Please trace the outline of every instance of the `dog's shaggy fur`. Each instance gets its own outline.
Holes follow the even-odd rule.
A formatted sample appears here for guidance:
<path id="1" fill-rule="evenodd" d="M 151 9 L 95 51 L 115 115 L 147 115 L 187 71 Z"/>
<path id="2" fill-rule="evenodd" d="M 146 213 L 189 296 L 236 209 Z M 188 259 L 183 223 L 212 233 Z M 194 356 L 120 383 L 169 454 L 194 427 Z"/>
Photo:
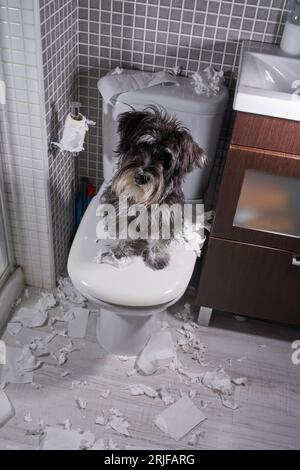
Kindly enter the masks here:
<path id="1" fill-rule="evenodd" d="M 193 139 L 189 132 L 178 120 L 156 107 L 151 106 L 142 111 L 129 111 L 120 115 L 118 129 L 120 139 L 117 154 L 119 158 L 118 168 L 111 181 L 102 196 L 100 202 L 113 204 L 118 212 L 119 196 L 127 194 L 128 204 L 143 204 L 149 212 L 152 205 L 164 205 L 183 204 L 184 198 L 182 187 L 184 176 L 196 167 L 202 168 L 205 164 L 206 156 L 204 152 Z M 119 259 L 125 256 L 142 256 L 146 265 L 156 270 L 165 268 L 169 261 L 168 245 L 171 239 L 140 239 L 135 240 L 131 239 L 119 240 L 113 251 L 115 257 Z"/>

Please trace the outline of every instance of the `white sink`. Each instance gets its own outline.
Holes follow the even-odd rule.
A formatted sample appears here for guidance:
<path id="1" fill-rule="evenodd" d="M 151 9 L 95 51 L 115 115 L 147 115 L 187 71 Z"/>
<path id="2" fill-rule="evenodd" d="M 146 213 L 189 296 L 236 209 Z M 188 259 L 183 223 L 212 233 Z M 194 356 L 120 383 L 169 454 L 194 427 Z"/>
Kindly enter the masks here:
<path id="1" fill-rule="evenodd" d="M 300 57 L 294 57 L 285 55 L 278 46 L 266 45 L 257 43 L 247 42 L 243 47 L 241 63 L 233 108 L 238 111 L 270 116 L 293 120 L 300 121 Z"/>

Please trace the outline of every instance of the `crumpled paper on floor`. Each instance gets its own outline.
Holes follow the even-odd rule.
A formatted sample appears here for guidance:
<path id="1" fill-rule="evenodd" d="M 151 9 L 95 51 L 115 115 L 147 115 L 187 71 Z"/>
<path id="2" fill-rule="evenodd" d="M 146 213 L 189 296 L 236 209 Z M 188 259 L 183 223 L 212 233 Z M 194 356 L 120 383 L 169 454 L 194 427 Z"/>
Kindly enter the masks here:
<path id="1" fill-rule="evenodd" d="M 16 317 L 14 322 L 20 322 L 24 327 L 34 328 L 44 326 L 48 319 L 48 310 L 56 306 L 57 302 L 52 293 L 45 293 L 41 292 L 41 297 L 33 307 L 21 307 L 17 313 Z"/>
<path id="2" fill-rule="evenodd" d="M 154 421 L 156 426 L 167 435 L 177 441 L 184 437 L 189 432 L 207 418 L 194 404 L 189 397 L 184 396 L 178 400 L 157 416 Z"/>
<path id="3" fill-rule="evenodd" d="M 43 362 L 39 360 L 33 349 L 29 345 L 25 345 L 23 348 L 21 353 L 16 362 L 16 369 L 20 375 L 24 375 L 25 374 L 33 371 L 39 368 L 43 363 Z"/>
<path id="4" fill-rule="evenodd" d="M 235 410 L 240 406 L 235 403 L 233 398 L 235 389 L 235 385 L 240 386 L 245 385 L 247 379 L 244 377 L 238 377 L 233 379 L 225 372 L 223 368 L 218 368 L 214 370 L 206 372 L 203 377 L 202 380 L 203 385 L 211 389 L 219 395 L 221 399 L 223 406 Z"/>
<path id="5" fill-rule="evenodd" d="M 106 429 L 110 429 L 110 428 L 123 435 L 127 437 L 131 436 L 130 435 L 128 428 L 130 425 L 128 421 L 121 411 L 117 410 L 119 409 L 112 408 L 109 410 L 110 414 L 107 424 L 106 425 Z"/>
<path id="6" fill-rule="evenodd" d="M 139 373 L 143 375 L 151 375 L 155 373 L 159 368 L 164 366 L 168 366 L 171 361 L 176 357 L 176 353 L 174 344 L 171 333 L 168 331 L 158 331 L 151 336 L 148 342 L 143 350 L 137 358 L 135 366 Z"/>
<path id="7" fill-rule="evenodd" d="M 10 346 L 7 346 L 6 351 L 6 364 L 1 366 L 0 367 L 0 385 L 3 389 L 8 383 L 21 384 L 32 383 L 33 379 L 33 372 L 29 371 L 25 372 L 24 370 L 20 370 L 20 363 L 18 367 L 17 362 L 20 357 L 22 353 L 22 349 Z"/>
<path id="8" fill-rule="evenodd" d="M 15 414 L 15 410 L 10 400 L 4 391 L 0 390 L 0 428 L 4 426 Z"/>
<path id="9" fill-rule="evenodd" d="M 129 390 L 130 394 L 134 396 L 138 396 L 145 395 L 151 398 L 155 398 L 158 396 L 158 392 L 152 387 L 144 385 L 145 384 L 132 384 L 125 388 Z"/>
<path id="10" fill-rule="evenodd" d="M 95 438 L 94 434 L 88 431 L 81 433 L 75 430 L 67 430 L 54 427 L 50 426 L 46 426 L 45 430 L 45 434 L 42 436 L 40 444 L 40 450 L 76 450 L 87 449 L 92 448 L 95 442 Z"/>
<path id="11" fill-rule="evenodd" d="M 68 277 L 65 278 L 61 277 L 58 282 L 57 293 L 57 298 L 58 298 L 63 301 L 69 301 L 75 304 L 79 305 L 84 306 L 86 302 L 86 298 L 82 296 L 80 292 L 74 287 L 71 281 Z"/>

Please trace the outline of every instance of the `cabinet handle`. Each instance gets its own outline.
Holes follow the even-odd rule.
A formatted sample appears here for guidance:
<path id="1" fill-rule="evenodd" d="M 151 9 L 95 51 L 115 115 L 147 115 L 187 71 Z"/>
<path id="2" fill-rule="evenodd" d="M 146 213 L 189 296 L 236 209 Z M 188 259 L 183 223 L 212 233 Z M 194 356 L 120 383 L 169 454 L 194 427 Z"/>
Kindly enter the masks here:
<path id="1" fill-rule="evenodd" d="M 297 259 L 300 257 L 293 256 L 292 261 L 292 265 L 295 266 L 300 267 L 300 259 Z"/>

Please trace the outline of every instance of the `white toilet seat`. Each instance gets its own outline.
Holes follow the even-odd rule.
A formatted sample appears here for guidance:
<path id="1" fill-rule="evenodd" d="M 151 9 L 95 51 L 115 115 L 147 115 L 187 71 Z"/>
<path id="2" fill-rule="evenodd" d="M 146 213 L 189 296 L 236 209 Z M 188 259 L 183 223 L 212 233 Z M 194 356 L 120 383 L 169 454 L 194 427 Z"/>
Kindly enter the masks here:
<path id="1" fill-rule="evenodd" d="M 94 260 L 100 247 L 96 242 L 96 226 L 100 219 L 96 215 L 96 211 L 99 201 L 99 193 L 90 203 L 74 239 L 68 261 L 68 270 L 70 278 L 79 291 L 91 299 L 95 299 L 100 302 L 128 307 L 149 308 L 169 303 L 181 297 L 185 291 L 191 278 L 196 260 L 196 256 L 194 252 L 177 243 L 170 247 L 170 264 L 163 270 L 155 271 L 146 266 L 141 258 L 137 257 L 128 265 L 119 269 L 107 264 L 97 264 Z"/>

